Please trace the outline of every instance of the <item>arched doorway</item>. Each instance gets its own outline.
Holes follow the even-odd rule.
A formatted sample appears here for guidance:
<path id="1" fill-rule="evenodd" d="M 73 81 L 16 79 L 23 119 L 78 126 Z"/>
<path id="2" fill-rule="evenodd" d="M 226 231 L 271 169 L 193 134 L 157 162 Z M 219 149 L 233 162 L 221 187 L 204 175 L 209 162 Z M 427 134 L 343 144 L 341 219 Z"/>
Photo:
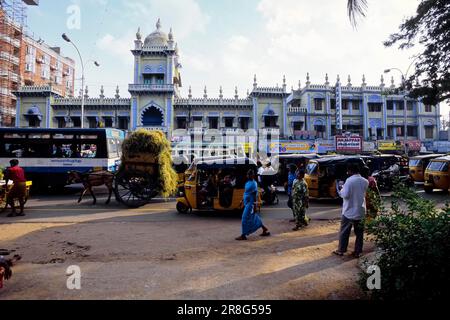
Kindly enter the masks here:
<path id="1" fill-rule="evenodd" d="M 147 127 L 159 127 L 163 125 L 163 115 L 162 111 L 157 108 L 153 106 L 151 106 L 143 111 L 142 116 L 142 126 Z"/>

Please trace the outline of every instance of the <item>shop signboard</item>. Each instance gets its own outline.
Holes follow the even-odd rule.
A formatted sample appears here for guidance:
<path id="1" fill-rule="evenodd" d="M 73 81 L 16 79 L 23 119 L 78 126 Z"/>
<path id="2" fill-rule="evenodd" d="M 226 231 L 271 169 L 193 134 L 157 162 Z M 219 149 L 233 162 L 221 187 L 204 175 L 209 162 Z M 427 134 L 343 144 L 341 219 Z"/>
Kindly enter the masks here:
<path id="1" fill-rule="evenodd" d="M 316 150 L 315 152 L 319 154 L 325 154 L 329 152 L 334 152 L 336 151 L 335 142 L 334 140 L 316 140 L 315 144 L 316 148 Z"/>
<path id="2" fill-rule="evenodd" d="M 283 142 L 271 143 L 269 147 L 269 153 L 274 154 L 278 153 L 281 154 L 291 154 L 312 153 L 316 153 L 316 146 L 314 141 L 290 141 L 288 142 Z"/>
<path id="3" fill-rule="evenodd" d="M 372 152 L 376 151 L 376 147 L 375 142 L 372 142 L 368 141 L 370 142 L 365 141 L 364 143 L 363 141 L 363 152 Z"/>
<path id="4" fill-rule="evenodd" d="M 358 136 L 336 136 L 335 138 L 336 152 L 349 153 L 360 153 L 362 150 L 362 137 Z"/>
<path id="5" fill-rule="evenodd" d="M 379 151 L 395 151 L 403 149 L 401 144 L 399 141 L 389 140 L 383 140 L 377 142 L 377 146 Z"/>

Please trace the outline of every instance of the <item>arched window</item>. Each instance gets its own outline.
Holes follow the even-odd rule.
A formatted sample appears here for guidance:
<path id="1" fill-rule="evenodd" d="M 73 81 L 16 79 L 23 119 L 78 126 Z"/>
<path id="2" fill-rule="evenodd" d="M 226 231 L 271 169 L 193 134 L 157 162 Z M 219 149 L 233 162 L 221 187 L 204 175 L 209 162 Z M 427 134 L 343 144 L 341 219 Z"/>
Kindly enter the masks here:
<path id="1" fill-rule="evenodd" d="M 158 127 L 163 125 L 163 115 L 161 111 L 155 107 L 151 106 L 144 111 L 142 115 L 142 125 L 145 127 L 154 127 L 158 126 Z"/>

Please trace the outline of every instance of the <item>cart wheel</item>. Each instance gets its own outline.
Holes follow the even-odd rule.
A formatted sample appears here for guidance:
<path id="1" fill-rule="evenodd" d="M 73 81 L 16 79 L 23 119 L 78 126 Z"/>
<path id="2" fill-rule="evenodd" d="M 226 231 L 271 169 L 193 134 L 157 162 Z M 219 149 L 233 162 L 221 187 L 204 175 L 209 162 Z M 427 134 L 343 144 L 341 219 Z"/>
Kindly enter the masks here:
<path id="1" fill-rule="evenodd" d="M 115 187 L 114 189 L 116 200 L 130 208 L 138 208 L 147 204 L 153 197 L 157 195 L 157 183 L 149 173 L 137 171 L 124 171 L 118 173 L 115 178 Z"/>
<path id="2" fill-rule="evenodd" d="M 183 203 L 181 202 L 177 202 L 176 207 L 177 211 L 182 214 L 185 214 L 191 209 Z"/>

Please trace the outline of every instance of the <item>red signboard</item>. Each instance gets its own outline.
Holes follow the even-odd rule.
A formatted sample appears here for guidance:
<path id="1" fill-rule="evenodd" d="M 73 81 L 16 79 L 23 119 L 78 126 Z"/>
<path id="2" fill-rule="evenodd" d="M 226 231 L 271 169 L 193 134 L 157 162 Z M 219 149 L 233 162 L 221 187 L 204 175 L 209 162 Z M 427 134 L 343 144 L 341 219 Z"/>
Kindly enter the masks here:
<path id="1" fill-rule="evenodd" d="M 362 138 L 359 136 L 336 136 L 336 152 L 361 153 L 362 149 Z"/>
<path id="2" fill-rule="evenodd" d="M 409 151 L 420 151 L 421 149 L 421 141 L 419 140 L 407 140 L 407 147 Z M 404 145 L 404 143 L 402 140 L 402 145 Z"/>

